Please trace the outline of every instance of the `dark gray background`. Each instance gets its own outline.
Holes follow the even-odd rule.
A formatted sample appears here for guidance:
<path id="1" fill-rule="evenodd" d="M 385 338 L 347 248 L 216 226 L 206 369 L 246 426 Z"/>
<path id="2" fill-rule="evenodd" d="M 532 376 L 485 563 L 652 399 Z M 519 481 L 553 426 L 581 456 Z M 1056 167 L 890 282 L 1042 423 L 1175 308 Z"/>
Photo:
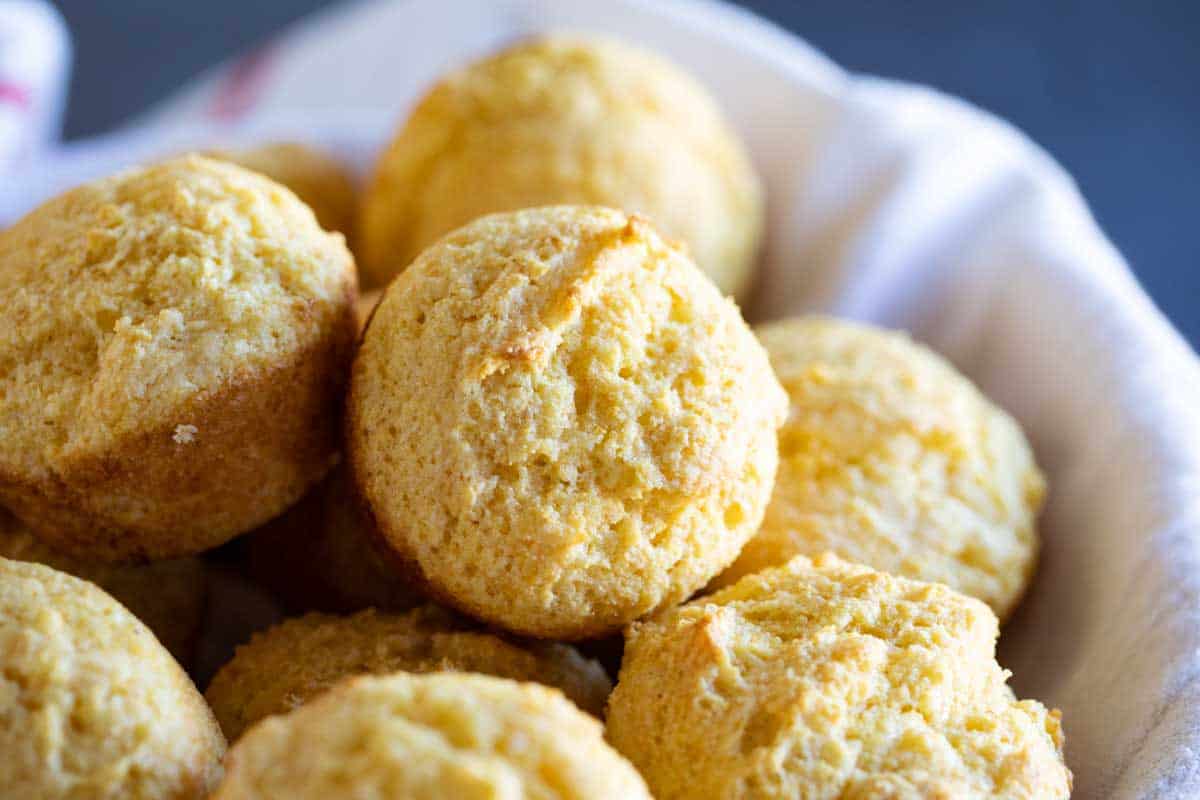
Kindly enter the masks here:
<path id="1" fill-rule="evenodd" d="M 745 5 L 801 35 L 848 68 L 926 83 L 962 96 L 1014 122 L 1057 157 L 1077 179 L 1104 228 L 1128 258 L 1155 299 L 1196 346 L 1200 341 L 1200 98 L 1200 3 L 1195 0 L 1017 0 L 965 3 L 960 0 L 813 0 L 805 2 L 746 0 Z M 336 0 L 58 0 L 75 40 L 76 59 L 65 131 L 70 138 L 103 131 L 160 98 L 204 68 L 261 40 L 287 23 Z"/>

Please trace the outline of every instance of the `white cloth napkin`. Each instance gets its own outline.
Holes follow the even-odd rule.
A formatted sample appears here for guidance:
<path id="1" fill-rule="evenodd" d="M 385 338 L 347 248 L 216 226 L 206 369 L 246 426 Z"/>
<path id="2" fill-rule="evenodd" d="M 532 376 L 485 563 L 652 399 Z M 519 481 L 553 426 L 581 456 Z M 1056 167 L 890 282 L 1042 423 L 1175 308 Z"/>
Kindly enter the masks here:
<path id="1" fill-rule="evenodd" d="M 38 0 L 0 0 L 0 176 L 20 165 L 34 161 L 45 147 L 58 136 L 71 51 L 69 39 L 62 19 L 52 7 Z"/>
<path id="2" fill-rule="evenodd" d="M 1042 528 L 1046 546 L 1035 586 L 1001 639 L 1001 660 L 1013 670 L 1016 690 L 1062 708 L 1078 798 L 1174 798 L 1200 795 L 1200 375 L 1195 356 L 1140 290 L 1122 259 L 1100 232 L 1068 176 L 1043 152 L 1003 122 L 928 89 L 847 74 L 803 43 L 746 13 L 714 2 L 545 0 L 410 0 L 353 4 L 316 16 L 233 65 L 225 66 L 118 134 L 69 146 L 0 178 L 0 225 L 63 187 L 141 159 L 195 145 L 234 144 L 280 137 L 323 143 L 362 168 L 428 82 L 443 69 L 522 35 L 550 28 L 606 31 L 657 49 L 695 73 L 715 93 L 748 142 L 770 192 L 768 251 L 752 319 L 821 310 L 908 329 L 949 357 L 1022 421 L 1052 484 Z"/>

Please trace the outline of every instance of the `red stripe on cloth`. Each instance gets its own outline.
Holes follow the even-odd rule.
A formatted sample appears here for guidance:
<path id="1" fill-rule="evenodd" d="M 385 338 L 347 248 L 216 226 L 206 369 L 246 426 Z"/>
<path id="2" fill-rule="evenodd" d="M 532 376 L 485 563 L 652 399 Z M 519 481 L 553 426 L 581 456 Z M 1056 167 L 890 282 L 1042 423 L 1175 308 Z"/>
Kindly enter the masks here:
<path id="1" fill-rule="evenodd" d="M 6 81 L 0 77 L 0 104 L 6 104 L 15 106 L 23 110 L 28 109 L 32 104 L 32 91 L 26 86 L 12 82 Z"/>
<path id="2" fill-rule="evenodd" d="M 225 78 L 217 88 L 208 111 L 210 117 L 223 121 L 233 121 L 245 116 L 257 102 L 270 71 L 273 49 L 269 44 L 251 52 L 233 64 Z"/>

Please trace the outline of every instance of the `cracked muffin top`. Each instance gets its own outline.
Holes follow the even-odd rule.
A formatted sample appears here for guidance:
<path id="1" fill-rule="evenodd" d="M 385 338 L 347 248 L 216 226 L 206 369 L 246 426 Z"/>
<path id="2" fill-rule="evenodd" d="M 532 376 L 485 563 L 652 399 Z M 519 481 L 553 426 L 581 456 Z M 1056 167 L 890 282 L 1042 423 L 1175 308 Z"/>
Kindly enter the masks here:
<path id="1" fill-rule="evenodd" d="M 322 232 L 310 211 L 289 190 L 252 172 L 221 162 L 190 156 L 135 169 L 79 187 L 51 200 L 0 234 L 0 499 L 52 544 L 75 555 L 109 559 L 173 557 L 203 550 L 264 522 L 292 502 L 334 463 L 336 425 L 332 420 L 354 335 L 355 267 L 340 235 Z"/>
<path id="2" fill-rule="evenodd" d="M 730 587 L 632 626 L 618 683 L 608 706 L 608 739 L 638 767 L 657 799 L 875 798 L 1030 797 L 1066 799 L 1070 794 L 1071 776 L 1063 761 L 1060 716 L 1032 700 L 1016 700 L 993 653 L 999 627 L 995 615 L 982 603 L 938 584 L 913 581 L 845 562 L 830 554 L 811 560 L 804 556 L 746 577 Z"/>
<path id="3" fill-rule="evenodd" d="M 572 639 L 602 636 L 651 611 L 684 600 L 729 564 L 758 525 L 776 472 L 776 433 L 787 403 L 764 353 L 738 312 L 680 251 L 667 244 L 643 219 L 608 208 L 558 206 L 484 217 L 439 241 L 391 284 L 366 330 L 354 365 L 349 410 L 349 452 L 355 479 L 396 557 L 418 570 L 438 598 L 488 622 L 526 635 Z"/>

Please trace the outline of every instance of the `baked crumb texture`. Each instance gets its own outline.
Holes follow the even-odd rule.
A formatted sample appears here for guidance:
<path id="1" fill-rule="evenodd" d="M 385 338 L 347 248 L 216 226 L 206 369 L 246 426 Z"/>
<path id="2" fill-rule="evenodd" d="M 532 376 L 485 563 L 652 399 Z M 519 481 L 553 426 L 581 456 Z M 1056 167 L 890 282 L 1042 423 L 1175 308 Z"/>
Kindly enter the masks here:
<path id="1" fill-rule="evenodd" d="M 335 797 L 405 798 L 409 800 L 493 800 L 497 798 L 540 800 L 650 800 L 642 779 L 627 761 L 604 742 L 600 723 L 574 706 L 559 691 L 534 684 L 465 673 L 401 674 L 351 679 L 289 714 L 267 718 L 250 729 L 231 751 L 224 779 L 213 800 L 325 799 Z"/>
<path id="2" fill-rule="evenodd" d="M 41 800 L 202 800 L 220 779 L 225 742 L 212 713 L 181 668 L 139 620 L 93 584 L 39 564 L 0 559 L 0 795 Z"/>
<path id="3" fill-rule="evenodd" d="M 761 528 L 717 584 L 726 585 L 749 573 L 786 562 L 791 556 L 834 551 L 846 559 L 899 575 L 941 583 L 987 602 L 1002 620 L 1012 612 L 1034 572 L 1039 542 L 1035 524 L 1046 487 L 1027 440 L 1014 419 L 992 403 L 941 357 L 902 334 L 840 320 L 815 317 L 769 323 L 755 329 L 790 400 L 788 418 L 780 432 L 780 461 L 777 479 Z"/>
<path id="4" fill-rule="evenodd" d="M 349 460 L 381 533 L 398 559 L 410 565 L 445 602 L 515 633 L 572 640 L 606 635 L 648 612 L 684 600 L 730 563 L 759 523 L 774 479 L 778 429 L 787 403 L 763 351 L 731 301 L 724 298 L 683 253 L 669 245 L 640 217 L 593 207 L 550 207 L 484 217 L 438 242 L 391 284 L 366 330 L 353 372 L 349 412 Z"/>
<path id="5" fill-rule="evenodd" d="M 753 278 L 763 227 L 763 191 L 744 148 L 705 89 L 676 66 L 651 53 L 608 39 L 558 35 L 532 39 L 444 76 L 421 101 L 378 162 L 362 203 L 360 256 L 365 284 L 382 287 L 436 239 L 484 214 L 554 204 L 604 205 L 648 216 L 665 235 L 685 242 L 695 260 L 726 294 L 744 295 Z"/>
<path id="6" fill-rule="evenodd" d="M 236 166 L 187 156 L 84 185 L 47 203 L 0 234 L 0 500 L 57 549 L 77 556 L 108 559 L 163 558 L 199 552 L 263 523 L 291 504 L 333 464 L 336 450 L 336 412 L 354 335 L 355 267 L 340 235 L 321 232 L 310 210 L 285 188 Z"/>
<path id="7" fill-rule="evenodd" d="M 896 577 L 826 555 L 812 560 L 800 555 L 783 566 L 752 574 L 726 589 L 632 626 L 617 687 L 608 704 L 608 740 L 637 766 L 657 800 L 700 798 L 1068 798 L 1072 779 L 1064 763 L 1059 714 L 1032 700 L 1016 700 L 993 656 L 999 623 L 986 605 L 939 585 Z"/>

